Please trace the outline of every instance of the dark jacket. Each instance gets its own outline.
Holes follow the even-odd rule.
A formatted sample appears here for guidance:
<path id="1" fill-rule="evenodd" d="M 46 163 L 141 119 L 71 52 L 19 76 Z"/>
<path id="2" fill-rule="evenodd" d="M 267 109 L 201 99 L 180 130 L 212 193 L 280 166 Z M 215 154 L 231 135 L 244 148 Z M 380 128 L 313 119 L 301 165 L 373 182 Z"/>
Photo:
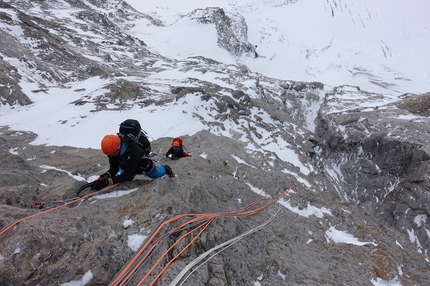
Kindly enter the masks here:
<path id="1" fill-rule="evenodd" d="M 171 160 L 176 160 L 183 157 L 190 157 L 191 155 L 183 150 L 182 147 L 177 147 L 176 149 L 172 146 L 165 155 L 167 157 L 173 159 Z"/>
<path id="2" fill-rule="evenodd" d="M 120 152 L 118 156 L 109 156 L 109 161 L 110 167 L 108 171 L 112 178 L 113 184 L 119 183 L 125 181 L 129 181 L 133 180 L 134 176 L 138 174 L 145 174 L 152 178 L 158 178 L 164 176 L 166 172 L 163 166 L 158 166 L 151 160 L 145 157 L 145 152 L 142 147 L 133 142 L 122 142 Z"/>

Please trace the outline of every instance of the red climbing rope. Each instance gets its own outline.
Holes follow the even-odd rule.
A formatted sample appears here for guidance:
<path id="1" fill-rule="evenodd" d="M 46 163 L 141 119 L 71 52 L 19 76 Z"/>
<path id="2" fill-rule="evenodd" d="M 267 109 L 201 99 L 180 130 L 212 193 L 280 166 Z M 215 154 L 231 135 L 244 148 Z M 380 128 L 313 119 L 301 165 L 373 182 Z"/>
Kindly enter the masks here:
<path id="1" fill-rule="evenodd" d="M 28 220 L 42 215 L 64 207 L 72 204 L 89 198 L 93 196 L 107 191 L 118 185 L 119 184 L 114 184 L 116 185 L 112 185 L 100 190 L 83 196 L 67 202 L 58 206 L 50 208 L 45 210 L 31 215 L 17 220 L 12 223 L 0 231 L 0 236 L 2 235 L 15 226 L 19 223 Z M 42 204 L 43 206 L 43 202 L 38 202 L 38 204 Z"/>

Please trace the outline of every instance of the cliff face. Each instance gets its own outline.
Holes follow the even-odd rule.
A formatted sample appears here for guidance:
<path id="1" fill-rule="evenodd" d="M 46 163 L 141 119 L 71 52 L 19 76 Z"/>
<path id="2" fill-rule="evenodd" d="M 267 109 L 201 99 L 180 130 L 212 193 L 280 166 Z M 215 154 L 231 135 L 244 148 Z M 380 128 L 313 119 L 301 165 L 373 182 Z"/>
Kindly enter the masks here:
<path id="1" fill-rule="evenodd" d="M 239 63 L 233 67 L 201 56 L 180 61 L 169 59 L 148 50 L 144 42 L 125 33 L 135 19 L 146 19 L 149 25 L 163 26 L 161 21 L 137 12 L 124 2 L 105 1 L 0 1 L 1 41 L 0 76 L 7 83 L 0 87 L 1 105 L 25 105 L 31 102 L 20 86 L 22 81 L 36 82 L 40 88 L 32 94 L 46 91 L 51 85 L 66 89 L 67 83 L 96 76 L 107 80 L 95 91 L 77 91 L 73 106 L 94 105 L 92 112 L 164 106 L 168 103 L 194 104 L 191 117 L 206 128 L 192 136 L 182 136 L 187 148 L 194 156 L 176 161 L 167 160 L 162 156 L 170 146 L 171 138 L 160 138 L 152 142 L 156 164 L 170 164 L 177 176 L 173 179 L 166 178 L 151 180 L 143 175 L 110 191 L 21 222 L 0 236 L 0 285 L 51 285 L 80 279 L 92 272 L 88 285 L 107 285 L 138 250 L 131 247 L 133 238 L 148 236 L 164 221 L 181 214 L 220 213 L 195 241 L 196 233 L 180 240 L 186 229 L 168 236 L 132 279 L 133 286 L 148 272 L 159 256 L 172 246 L 162 264 L 166 264 L 191 242 L 190 246 L 175 259 L 158 281 L 158 285 L 168 285 L 193 260 L 232 240 L 190 275 L 184 285 L 252 285 L 253 281 L 265 285 L 324 284 L 331 285 L 367 285 L 379 279 L 398 282 L 404 285 L 421 285 L 430 279 L 428 269 L 429 230 L 428 141 L 428 94 L 389 98 L 348 86 L 341 86 L 328 91 L 320 82 L 299 82 L 269 78 L 253 73 Z M 38 145 L 31 144 L 38 135 L 2 126 L 0 154 L 0 229 L 16 221 L 76 198 L 76 190 L 85 183 L 82 179 L 100 174 L 107 169 L 107 159 L 100 150 Z M 200 25 L 214 25 L 219 46 L 234 55 L 256 52 L 246 40 L 246 24 L 240 15 L 232 15 L 218 8 L 198 9 L 186 16 Z M 220 74 L 215 83 L 186 76 L 182 79 L 149 81 L 147 76 L 171 69 Z M 224 213 L 243 208 L 255 201 L 263 193 L 265 199 L 249 209 L 263 208 L 258 212 L 231 216 Z M 159 236 L 166 235 L 184 221 L 179 219 L 160 231 Z M 272 144 L 295 155 L 290 157 L 269 150 Z M 297 192 L 286 195 L 269 206 L 263 206 L 290 188 Z M 57 17 L 59 10 L 69 10 L 68 17 Z M 40 211 L 34 202 L 45 202 Z M 87 33 L 76 33 L 77 26 Z M 218 135 L 227 131 L 230 137 Z M 147 280 L 155 279 L 156 271 Z"/>
<path id="2" fill-rule="evenodd" d="M 265 195 L 275 198 L 292 186 L 298 193 L 285 195 L 280 201 L 258 212 L 244 216 L 217 216 L 203 234 L 168 268 L 158 285 L 168 285 L 189 262 L 213 248 L 253 229 L 272 219 L 270 223 L 226 248 L 200 267 L 187 281 L 187 285 L 222 285 L 245 285 L 257 280 L 272 285 L 323 283 L 337 285 L 350 281 L 359 284 L 368 284 L 370 280 L 379 278 L 387 280 L 393 279 L 420 284 L 428 278 L 427 264 L 415 245 L 389 221 L 384 222 L 377 216 L 366 210 L 358 203 L 344 201 L 338 194 L 339 185 L 332 184 L 322 172 L 312 174 L 309 183 L 313 187 L 304 187 L 295 176 L 288 175 L 289 164 L 278 160 L 279 165 L 272 167 L 267 164 L 273 155 L 262 152 L 248 153 L 239 142 L 203 131 L 191 137 L 184 137 L 188 150 L 192 151 L 193 157 L 172 161 L 156 156 L 157 164 L 170 164 L 177 176 L 173 179 L 165 178 L 153 180 L 141 175 L 131 182 L 122 184 L 109 192 L 110 196 L 99 195 L 19 223 L 1 236 L 2 259 L 2 284 L 47 285 L 79 279 L 90 270 L 94 277 L 88 285 L 106 285 L 134 254 L 130 246 L 130 238 L 136 235 L 147 236 L 165 219 L 188 213 L 213 213 L 239 210 L 259 198 L 258 193 L 264 190 Z M 83 183 L 75 180 L 72 176 L 85 177 L 103 172 L 107 167 L 107 160 L 100 150 L 33 146 L 23 142 L 33 134 L 21 134 L 11 131 L 3 131 L 1 137 L 5 147 L 2 151 L 4 166 L 2 174 L 2 228 L 18 219 L 47 209 L 75 196 L 75 192 Z M 135 275 L 133 284 L 138 282 L 149 270 L 161 254 L 176 242 L 186 229 L 163 243 Z M 339 231 L 351 234 L 359 243 L 339 243 L 332 234 Z M 171 138 L 163 138 L 152 142 L 156 150 L 169 145 Z M 172 255 L 177 253 L 191 241 L 192 235 L 171 249 Z M 29 206 L 35 201 L 45 201 L 45 207 L 40 210 Z M 163 235 L 183 220 L 168 225 L 159 235 Z M 271 200 L 267 199 L 254 206 L 259 208 Z M 133 220 L 131 226 L 125 227 L 125 221 Z M 11 147 L 20 155 L 9 154 Z M 403 275 L 399 277 L 398 267 L 401 267 Z"/>
<path id="3" fill-rule="evenodd" d="M 429 238 L 426 224 L 429 211 L 428 174 L 429 170 L 428 119 L 424 111 L 430 94 L 410 95 L 389 103 L 381 104 L 380 95 L 357 91 L 353 100 L 344 98 L 344 90 L 339 89 L 331 94 L 327 94 L 326 99 L 320 110 L 316 133 L 322 137 L 321 152 L 325 166 L 330 166 L 332 170 L 337 170 L 335 175 L 330 177 L 336 182 L 339 195 L 347 201 L 359 204 L 361 209 L 384 222 L 410 235 L 411 239 L 422 252 L 426 253 L 429 247 Z M 359 107 L 361 99 L 368 102 L 368 107 Z"/>

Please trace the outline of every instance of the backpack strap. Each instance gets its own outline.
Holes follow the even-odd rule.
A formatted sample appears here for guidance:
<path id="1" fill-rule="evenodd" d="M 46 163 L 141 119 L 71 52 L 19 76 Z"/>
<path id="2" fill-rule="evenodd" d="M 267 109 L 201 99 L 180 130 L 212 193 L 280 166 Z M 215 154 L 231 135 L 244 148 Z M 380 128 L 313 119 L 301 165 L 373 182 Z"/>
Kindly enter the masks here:
<path id="1" fill-rule="evenodd" d="M 129 143 L 125 141 L 123 142 L 121 142 L 121 147 L 120 151 L 119 156 L 121 156 L 125 153 L 129 146 Z"/>

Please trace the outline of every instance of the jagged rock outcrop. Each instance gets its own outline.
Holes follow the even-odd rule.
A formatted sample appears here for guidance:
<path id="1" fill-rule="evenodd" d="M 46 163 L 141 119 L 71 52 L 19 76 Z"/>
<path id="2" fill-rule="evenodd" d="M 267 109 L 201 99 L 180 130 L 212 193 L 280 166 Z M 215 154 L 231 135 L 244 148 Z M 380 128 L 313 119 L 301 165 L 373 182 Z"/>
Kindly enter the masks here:
<path id="1" fill-rule="evenodd" d="M 9 76 L 9 74 L 16 74 L 16 70 L 7 63 L 0 61 L 2 62 L 1 66 L 8 69 L 6 73 L 0 70 L 0 82 L 2 83 L 0 86 L 0 103 L 3 105 L 11 105 L 9 106 L 18 105 L 27 105 L 32 103 L 28 96 L 23 92 L 16 79 Z"/>
<path id="2" fill-rule="evenodd" d="M 35 3 L 28 1 L 21 1 L 17 3 L 9 3 L 0 0 L 0 7 L 4 9 L 0 14 L 0 20 L 4 28 L 0 30 L 2 40 L 0 44 L 0 51 L 3 57 L 7 57 L 9 61 L 0 60 L 0 70 L 9 70 L 14 79 L 22 78 L 39 84 L 41 90 L 45 85 L 55 84 L 62 85 L 68 82 L 85 79 L 96 76 L 104 77 L 116 72 L 121 69 L 129 73 L 133 73 L 135 61 L 131 58 L 122 58 L 120 67 L 110 51 L 134 51 L 138 58 L 149 60 L 151 53 L 145 49 L 145 45 L 142 41 L 122 33 L 119 27 L 116 23 L 120 24 L 129 17 L 134 18 L 142 14 L 134 10 L 124 1 L 121 5 L 125 10 L 116 9 L 105 15 L 105 11 L 110 11 L 119 1 L 112 1 L 94 2 L 93 5 L 99 5 L 99 11 L 93 9 L 97 6 L 89 5 L 84 1 L 65 1 L 57 6 L 52 3 L 42 2 Z M 32 103 L 26 96 L 19 94 L 21 88 L 6 75 L 4 83 L 8 83 L 6 92 L 2 87 L 2 96 L 8 104 L 27 104 Z M 56 10 L 63 8 L 71 12 L 70 17 L 57 17 Z M 87 35 L 75 33 L 77 28 L 87 32 Z M 13 71 L 8 62 L 15 58 Z M 91 35 L 103 35 L 101 40 Z M 36 6 L 41 8 L 32 10 Z M 14 29 L 17 25 L 21 29 Z M 118 10 L 123 12 L 117 15 Z M 153 20 L 154 25 L 159 23 Z M 32 44 L 23 44 L 24 41 Z M 22 31 L 20 33 L 11 31 Z M 38 11 L 43 11 L 41 15 Z"/>
<path id="3" fill-rule="evenodd" d="M 94 1 L 90 4 L 85 1 L 66 1 L 60 5 L 71 12 L 68 18 L 57 18 L 54 11 L 62 7 L 43 2 L 39 3 L 33 3 L 26 1 L 10 4 L 5 1 L 0 1 L 0 6 L 11 13 L 0 12 L 0 19 L 7 30 L 0 30 L 3 40 L 0 46 L 0 50 L 3 56 L 20 59 L 20 72 L 16 76 L 25 77 L 39 83 L 41 87 L 53 83 L 62 84 L 95 76 L 105 77 L 112 74 L 142 75 L 156 70 L 169 69 L 173 61 L 154 54 L 147 50 L 144 42 L 134 37 L 124 34 L 121 29 L 126 29 L 130 27 L 130 20 L 145 18 L 151 25 L 162 26 L 161 21 L 136 11 L 124 1 Z M 201 24 L 211 24 L 215 26 L 218 32 L 218 41 L 220 46 L 236 56 L 246 53 L 253 53 L 254 47 L 247 42 L 246 24 L 240 15 L 228 17 L 221 8 L 209 8 L 193 12 L 185 17 L 195 18 Z M 14 103 L 17 96 L 21 105 L 31 103 L 22 95 L 10 97 L 3 96 L 9 104 Z M 13 26 L 22 26 L 22 35 L 11 33 Z M 166 61 L 165 68 L 151 67 L 156 61 Z M 20 44 L 23 39 L 34 44 L 29 46 Z M 76 29 L 84 31 L 87 33 L 76 35 Z M 0 61 L 2 69 L 6 69 L 7 63 Z M 38 4 L 43 14 L 36 9 L 32 10 Z M 15 93 L 21 89 L 14 84 Z M 11 14 L 16 14 L 17 19 L 12 19 Z M 31 70 L 37 69 L 36 77 Z M 138 65 L 145 68 L 137 70 Z M 103 35 L 101 40 L 99 35 Z"/>
<path id="4" fill-rule="evenodd" d="M 273 198 L 290 186 L 301 186 L 295 177 L 281 171 L 288 164 L 278 161 L 280 167 L 268 171 L 264 165 L 272 155 L 259 152 L 248 153 L 238 141 L 202 131 L 191 137 L 183 136 L 189 150 L 194 156 L 172 162 L 156 156 L 158 164 L 168 163 L 178 176 L 173 179 L 165 178 L 152 180 L 140 175 L 132 182 L 121 185 L 117 190 L 128 190 L 129 194 L 107 198 L 97 198 L 48 213 L 21 223 L 1 236 L 0 283 L 6 285 L 50 285 L 79 279 L 91 269 L 93 276 L 88 285 L 106 285 L 134 253 L 127 244 L 130 235 L 146 235 L 165 217 L 172 217 L 176 214 L 228 211 L 238 209 L 259 197 L 252 189 L 263 190 Z M 341 203 L 333 186 L 328 182 L 317 191 L 301 187 L 297 188 L 297 193 L 285 198 L 284 205 L 275 204 L 266 211 L 245 217 L 216 219 L 194 245 L 172 264 L 157 285 L 167 285 L 190 260 L 218 245 L 257 226 L 275 214 L 275 220 L 268 226 L 222 251 L 201 267 L 187 280 L 186 285 L 249 285 L 256 281 L 264 285 L 318 284 L 340 285 L 349 282 L 366 286 L 371 279 L 397 279 L 405 284 L 420 284 L 429 279 L 426 263 L 409 240 L 394 228 L 365 213 L 355 203 Z M 14 179 L 7 179 L 7 185 L 1 188 L 2 200 L 10 199 L 12 203 L 1 208 L 2 228 L 16 219 L 39 211 L 29 207 L 34 200 L 53 201 L 71 197 L 80 184 L 71 175 L 86 177 L 100 173 L 106 168 L 107 160 L 99 150 L 34 146 L 22 138 L 31 139 L 34 135 L 4 130 L 0 137 L 3 142 L 2 156 L 12 156 L 9 162 L 26 162 L 24 167 L 19 163 L 8 164 L 8 171 L 26 170 Z M 363 242 L 363 246 L 332 242 L 328 235 L 333 228 L 350 233 Z M 153 142 L 156 151 L 169 147 L 170 138 L 162 138 Z M 140 279 L 154 262 L 155 256 L 133 279 Z M 326 181 L 323 176 L 314 173 L 313 178 L 321 184 Z M 125 220 L 134 220 L 133 224 L 125 229 L 123 225 Z M 157 251 L 163 252 L 174 240 Z M 14 155 L 7 155 L 14 145 Z M 399 266 L 403 274 L 398 278 Z M 180 246 L 176 246 L 173 251 L 178 252 Z"/>
<path id="5" fill-rule="evenodd" d="M 231 54 L 235 56 L 240 56 L 244 53 L 255 55 L 255 46 L 249 43 L 247 37 L 247 25 L 245 19 L 239 14 L 227 14 L 222 8 L 214 7 L 216 8 L 197 9 L 186 16 L 202 24 L 211 24 L 215 25 L 218 37 L 217 41 L 218 45 L 226 50 Z"/>
<path id="6" fill-rule="evenodd" d="M 340 197 L 345 201 L 358 203 L 363 210 L 403 232 L 411 238 L 422 252 L 427 253 L 430 245 L 430 238 L 428 231 L 430 224 L 427 218 L 430 214 L 430 186 L 428 180 L 430 157 L 430 149 L 428 145 L 430 130 L 428 126 L 429 119 L 424 112 L 429 108 L 428 101 L 428 94 L 407 96 L 403 99 L 386 104 L 380 99 L 380 95 L 367 93 L 353 88 L 352 98 L 344 95 L 351 95 L 349 87 L 343 87 L 328 95 L 320 110 L 316 133 L 321 139 L 320 145 L 321 149 L 320 157 L 326 169 L 332 173 L 331 177 L 336 183 Z M 367 101 L 367 107 L 360 107 L 360 101 Z"/>

